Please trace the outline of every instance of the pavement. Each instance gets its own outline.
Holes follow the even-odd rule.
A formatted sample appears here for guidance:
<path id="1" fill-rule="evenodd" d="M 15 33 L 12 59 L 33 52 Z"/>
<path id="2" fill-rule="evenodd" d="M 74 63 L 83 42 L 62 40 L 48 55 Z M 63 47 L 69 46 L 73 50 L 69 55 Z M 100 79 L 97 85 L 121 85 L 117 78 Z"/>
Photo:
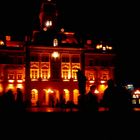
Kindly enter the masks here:
<path id="1" fill-rule="evenodd" d="M 76 108 L 71 109 L 69 108 L 60 108 L 46 107 L 29 107 L 31 108 L 27 108 L 26 111 L 29 112 L 77 112 L 80 111 Z M 103 107 L 100 107 L 99 110 L 99 112 L 104 112 L 107 110 Z M 132 109 L 135 111 L 133 112 L 137 112 L 140 111 L 140 108 L 136 107 Z"/>
<path id="2" fill-rule="evenodd" d="M 71 109 L 69 108 L 64 108 L 66 109 L 62 108 L 58 108 L 48 107 L 33 107 L 25 109 L 28 111 L 26 112 L 78 112 L 78 109 L 76 108 Z"/>

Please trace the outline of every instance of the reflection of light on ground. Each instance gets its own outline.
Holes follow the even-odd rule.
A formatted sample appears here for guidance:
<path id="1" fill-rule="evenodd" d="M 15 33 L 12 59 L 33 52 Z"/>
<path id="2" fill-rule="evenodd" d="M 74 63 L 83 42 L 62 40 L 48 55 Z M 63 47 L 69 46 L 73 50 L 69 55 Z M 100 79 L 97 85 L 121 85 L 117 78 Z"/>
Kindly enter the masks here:
<path id="1" fill-rule="evenodd" d="M 41 108 L 35 107 L 31 107 L 33 108 L 28 108 L 27 111 L 30 112 L 72 112 L 70 111 L 75 112 L 79 111 L 78 110 L 77 108 L 73 108 L 72 110 L 68 108 L 64 109 L 65 108 L 58 108 L 44 107 L 39 107 Z"/>
<path id="2" fill-rule="evenodd" d="M 140 111 L 140 108 L 134 108 L 134 111 Z"/>
<path id="3" fill-rule="evenodd" d="M 52 108 L 48 108 L 47 110 L 46 108 L 46 112 L 53 112 L 53 109 Z"/>
<path id="4" fill-rule="evenodd" d="M 47 113 L 52 112 L 77 112 L 80 111 L 76 108 L 73 108 L 72 110 L 69 108 L 58 108 L 44 107 L 39 107 L 41 108 L 35 107 L 31 107 L 33 108 L 29 108 L 28 107 L 27 112 L 49 112 Z M 109 109 L 103 107 L 99 107 L 99 111 L 98 109 L 99 112 L 109 111 Z M 140 111 L 140 108 L 138 107 L 136 107 L 132 110 L 136 111 Z"/>

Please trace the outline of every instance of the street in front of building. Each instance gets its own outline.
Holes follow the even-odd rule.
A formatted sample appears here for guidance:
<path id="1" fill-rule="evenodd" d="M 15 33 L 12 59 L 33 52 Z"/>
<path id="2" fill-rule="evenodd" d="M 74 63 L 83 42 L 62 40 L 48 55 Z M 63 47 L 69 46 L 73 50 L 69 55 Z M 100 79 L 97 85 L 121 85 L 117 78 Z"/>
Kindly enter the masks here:
<path id="1" fill-rule="evenodd" d="M 32 108 L 27 108 L 26 111 L 29 112 L 78 112 L 80 111 L 76 108 L 71 108 L 73 109 L 67 108 L 59 108 L 45 107 L 30 107 Z M 99 113 L 102 112 L 106 112 L 104 111 L 108 112 L 107 111 L 104 107 L 100 107 L 98 111 Z M 136 107 L 134 107 L 133 110 L 135 112 L 139 112 L 140 110 L 140 108 Z"/>

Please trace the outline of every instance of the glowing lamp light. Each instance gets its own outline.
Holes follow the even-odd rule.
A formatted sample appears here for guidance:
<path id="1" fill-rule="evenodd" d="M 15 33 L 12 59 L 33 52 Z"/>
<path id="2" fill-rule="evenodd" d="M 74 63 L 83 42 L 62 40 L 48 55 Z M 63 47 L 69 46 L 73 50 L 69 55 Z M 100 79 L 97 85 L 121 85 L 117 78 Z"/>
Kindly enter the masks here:
<path id="1" fill-rule="evenodd" d="M 47 27 L 44 27 L 43 30 L 46 31 L 47 31 Z"/>
<path id="2" fill-rule="evenodd" d="M 53 93 L 53 89 L 52 91 L 50 88 L 46 91 L 49 93 Z"/>
<path id="3" fill-rule="evenodd" d="M 97 44 L 96 49 L 100 49 L 100 45 L 98 45 Z"/>
<path id="4" fill-rule="evenodd" d="M 103 47 L 102 44 L 98 44 L 96 47 L 96 49 L 101 49 Z"/>
<path id="5" fill-rule="evenodd" d="M 91 84 L 95 82 L 96 81 L 94 81 L 92 80 L 88 82 L 91 83 Z"/>
<path id="6" fill-rule="evenodd" d="M 45 25 L 47 26 L 45 27 L 49 27 L 50 23 L 49 25 L 49 21 L 47 21 Z"/>
<path id="7" fill-rule="evenodd" d="M 112 47 L 110 46 L 107 48 L 110 50 L 112 50 Z"/>
<path id="8" fill-rule="evenodd" d="M 22 83 L 24 81 L 22 80 L 17 80 L 18 83 Z"/>
<path id="9" fill-rule="evenodd" d="M 134 95 L 131 97 L 135 98 L 139 98 L 139 96 L 138 95 Z"/>
<path id="10" fill-rule="evenodd" d="M 45 26 L 48 27 L 52 26 L 52 21 L 48 21 L 50 20 L 46 21 Z"/>
<path id="11" fill-rule="evenodd" d="M 59 53 L 57 52 L 53 52 L 52 55 L 52 57 L 56 59 L 57 58 L 59 57 Z"/>
<path id="12" fill-rule="evenodd" d="M 137 90 L 133 93 L 136 94 L 140 94 L 140 90 Z"/>
<path id="13" fill-rule="evenodd" d="M 104 80 L 99 81 L 102 83 L 100 84 L 103 84 L 107 81 Z"/>
<path id="14" fill-rule="evenodd" d="M 12 84 L 8 84 L 8 89 L 14 89 L 14 85 Z"/>
<path id="15" fill-rule="evenodd" d="M 4 45 L 4 41 L 0 40 L 0 45 L 4 46 L 2 45 Z"/>
<path id="16" fill-rule="evenodd" d="M 61 28 L 61 32 L 64 32 L 64 28 Z"/>
<path id="17" fill-rule="evenodd" d="M 99 92 L 96 88 L 94 92 L 95 94 L 99 94 Z"/>
<path id="18" fill-rule="evenodd" d="M 23 85 L 21 84 L 17 84 L 17 88 L 18 88 L 22 89 L 23 87 Z"/>
<path id="19" fill-rule="evenodd" d="M 102 46 L 102 50 L 105 51 L 106 49 L 105 45 L 103 48 Z"/>
<path id="20" fill-rule="evenodd" d="M 102 48 L 102 44 L 100 44 L 99 47 Z"/>
<path id="21" fill-rule="evenodd" d="M 76 33 L 72 32 L 66 32 L 63 34 L 70 35 L 74 35 Z"/>
<path id="22" fill-rule="evenodd" d="M 3 90 L 3 87 L 1 83 L 0 85 L 0 92 L 4 91 Z"/>
<path id="23" fill-rule="evenodd" d="M 109 49 L 109 47 L 110 46 L 106 45 L 106 49 Z"/>
<path id="24" fill-rule="evenodd" d="M 133 84 L 128 84 L 127 86 L 126 84 L 126 89 L 131 90 L 131 91 L 135 89 L 134 88 Z"/>
<path id="25" fill-rule="evenodd" d="M 15 81 L 13 80 L 8 80 L 9 83 L 13 83 Z"/>

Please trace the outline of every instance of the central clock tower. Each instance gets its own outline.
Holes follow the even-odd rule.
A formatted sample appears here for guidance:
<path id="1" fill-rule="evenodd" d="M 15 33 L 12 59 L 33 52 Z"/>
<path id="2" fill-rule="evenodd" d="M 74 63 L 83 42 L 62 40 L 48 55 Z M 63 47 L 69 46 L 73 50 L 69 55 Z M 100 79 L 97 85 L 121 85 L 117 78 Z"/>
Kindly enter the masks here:
<path id="1" fill-rule="evenodd" d="M 58 12 L 56 6 L 56 0 L 42 0 L 40 10 L 39 16 L 40 24 L 40 29 L 46 31 L 50 29 L 55 29 L 56 27 L 57 20 L 58 16 Z"/>

